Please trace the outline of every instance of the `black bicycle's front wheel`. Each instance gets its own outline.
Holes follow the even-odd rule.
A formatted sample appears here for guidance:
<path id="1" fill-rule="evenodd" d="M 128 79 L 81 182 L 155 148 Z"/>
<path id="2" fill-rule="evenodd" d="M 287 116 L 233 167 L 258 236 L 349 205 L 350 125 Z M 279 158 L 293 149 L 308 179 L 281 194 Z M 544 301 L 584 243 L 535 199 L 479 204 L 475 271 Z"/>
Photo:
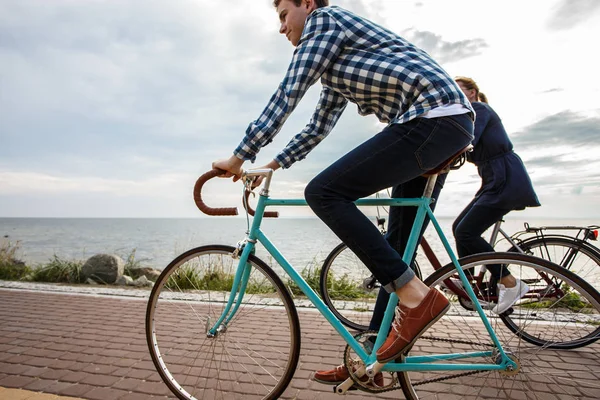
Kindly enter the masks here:
<path id="1" fill-rule="evenodd" d="M 156 368 L 164 382 L 179 399 L 275 399 L 280 397 L 291 380 L 297 365 L 300 351 L 300 327 L 297 313 L 290 294 L 280 279 L 269 266 L 255 256 L 250 256 L 248 262 L 248 281 L 244 296 L 232 319 L 220 325 L 216 332 L 209 331 L 221 316 L 232 291 L 233 277 L 238 267 L 239 260 L 232 257 L 235 248 L 229 246 L 209 245 L 190 250 L 174 259 L 163 271 L 156 282 L 149 298 L 146 314 L 146 337 L 150 353 Z"/>

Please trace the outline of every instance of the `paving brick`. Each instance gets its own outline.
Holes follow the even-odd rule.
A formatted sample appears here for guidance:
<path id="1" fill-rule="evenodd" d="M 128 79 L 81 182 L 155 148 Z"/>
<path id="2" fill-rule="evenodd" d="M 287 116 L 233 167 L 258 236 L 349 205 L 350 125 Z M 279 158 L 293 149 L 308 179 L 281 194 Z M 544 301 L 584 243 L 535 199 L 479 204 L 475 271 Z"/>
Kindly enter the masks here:
<path id="1" fill-rule="evenodd" d="M 119 380 L 120 378 L 108 375 L 91 374 L 87 374 L 87 375 L 80 383 L 88 384 L 94 386 L 107 387 L 111 386 Z"/>
<path id="2" fill-rule="evenodd" d="M 61 381 L 76 383 L 80 382 L 89 376 L 90 374 L 84 372 L 78 371 L 67 371 L 69 372 L 62 377 L 61 376 Z"/>
<path id="3" fill-rule="evenodd" d="M 109 375 L 111 374 L 118 369 L 118 367 L 110 366 L 111 365 L 91 364 L 93 365 L 89 365 L 82 370 L 85 372 L 96 374 Z"/>
<path id="4" fill-rule="evenodd" d="M 85 396 L 87 399 L 94 400 L 104 400 L 108 399 L 115 400 L 121 399 L 124 395 L 128 394 L 128 391 L 121 390 L 112 388 L 107 388 L 99 387 L 101 388 L 96 388 L 86 393 Z"/>
<path id="5" fill-rule="evenodd" d="M 127 378 L 125 378 L 118 381 L 114 384 L 111 386 L 114 388 L 130 391 L 136 391 L 136 389 L 140 386 L 145 384 L 146 383 L 142 381 L 137 379 Z"/>
<path id="6" fill-rule="evenodd" d="M 73 384 L 73 385 L 67 387 L 63 389 L 58 392 L 59 395 L 78 397 L 84 397 L 86 393 L 90 392 L 91 390 L 95 389 L 95 387 L 88 385 L 77 384 Z"/>
<path id="7" fill-rule="evenodd" d="M 24 389 L 35 391 L 46 391 L 47 388 L 53 385 L 57 381 L 53 380 L 45 379 L 38 378 L 33 381 L 22 387 Z"/>
<path id="8" fill-rule="evenodd" d="M 30 369 L 32 367 L 28 365 L 11 364 L 5 363 L 0 363 L 0 373 L 3 373 L 12 375 L 16 375 L 21 374 Z"/>
<path id="9" fill-rule="evenodd" d="M 9 375 L 0 380 L 0 386 L 12 388 L 21 388 L 37 379 L 34 377 L 28 377 L 16 375 Z"/>

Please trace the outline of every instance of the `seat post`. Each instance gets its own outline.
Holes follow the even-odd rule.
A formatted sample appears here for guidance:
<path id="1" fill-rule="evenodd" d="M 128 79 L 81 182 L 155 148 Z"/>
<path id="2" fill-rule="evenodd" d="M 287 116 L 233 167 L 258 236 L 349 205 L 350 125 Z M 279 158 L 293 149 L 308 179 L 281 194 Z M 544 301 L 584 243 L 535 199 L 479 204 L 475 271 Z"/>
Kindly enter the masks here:
<path id="1" fill-rule="evenodd" d="M 432 194 L 439 174 L 435 173 L 437 174 L 429 175 L 428 178 L 424 191 L 423 196 L 426 197 L 432 197 Z"/>

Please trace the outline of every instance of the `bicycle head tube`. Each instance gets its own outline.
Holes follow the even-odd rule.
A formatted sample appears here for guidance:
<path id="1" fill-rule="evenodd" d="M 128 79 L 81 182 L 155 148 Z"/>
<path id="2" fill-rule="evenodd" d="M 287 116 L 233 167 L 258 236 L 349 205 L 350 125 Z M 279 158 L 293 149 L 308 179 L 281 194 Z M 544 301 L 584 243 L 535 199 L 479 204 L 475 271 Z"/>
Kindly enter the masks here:
<path id="1" fill-rule="evenodd" d="M 242 178 L 246 184 L 250 184 L 253 180 L 252 178 L 261 176 L 265 177 L 265 182 L 261 191 L 259 195 L 268 196 L 272 176 L 274 171 L 269 168 L 267 169 L 260 169 L 246 170 L 242 172 Z"/>

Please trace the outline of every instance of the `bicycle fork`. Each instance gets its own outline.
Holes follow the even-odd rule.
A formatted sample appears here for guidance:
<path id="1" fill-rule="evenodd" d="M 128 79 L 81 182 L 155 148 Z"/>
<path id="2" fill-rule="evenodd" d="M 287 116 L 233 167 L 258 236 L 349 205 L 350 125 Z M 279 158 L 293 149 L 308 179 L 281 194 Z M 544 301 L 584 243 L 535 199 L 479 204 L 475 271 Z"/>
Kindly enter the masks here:
<path id="1" fill-rule="evenodd" d="M 232 287 L 227 304 L 216 322 L 212 324 L 209 317 L 206 324 L 206 336 L 212 339 L 222 333 L 226 332 L 228 323 L 232 320 L 240 306 L 247 287 L 252 267 L 247 261 L 250 255 L 255 253 L 255 241 L 247 238 L 238 244 L 237 248 L 232 257 L 237 259 L 240 250 L 242 254 L 239 257 L 239 262 L 233 282 Z"/>

